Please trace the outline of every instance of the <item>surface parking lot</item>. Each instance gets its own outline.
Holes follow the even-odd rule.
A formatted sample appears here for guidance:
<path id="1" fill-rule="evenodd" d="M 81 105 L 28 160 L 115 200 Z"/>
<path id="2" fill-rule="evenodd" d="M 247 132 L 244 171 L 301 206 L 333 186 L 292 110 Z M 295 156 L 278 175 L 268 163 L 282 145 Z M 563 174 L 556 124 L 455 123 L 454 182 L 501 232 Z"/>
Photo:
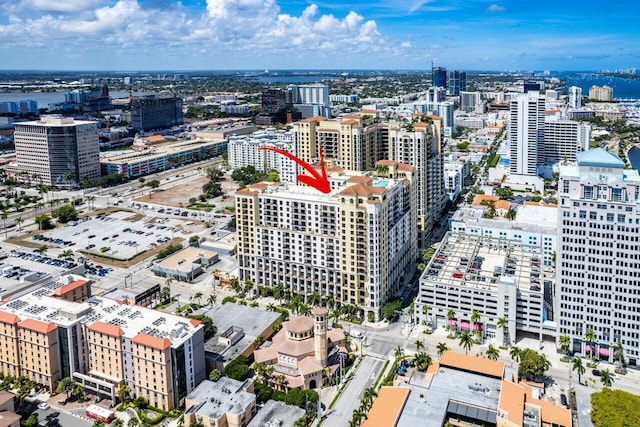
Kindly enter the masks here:
<path id="1" fill-rule="evenodd" d="M 101 215 L 83 218 L 74 225 L 69 225 L 41 234 L 53 240 L 51 243 L 64 249 L 84 250 L 91 253 L 108 255 L 108 256 L 124 260 L 132 258 L 141 252 L 150 249 L 167 242 L 174 237 L 183 238 L 187 236 L 176 226 L 183 222 L 179 220 L 159 219 L 154 222 L 149 218 L 135 219 L 138 215 L 130 212 L 121 211 L 106 215 Z"/>
<path id="2" fill-rule="evenodd" d="M 69 260 L 63 260 L 54 258 L 47 256 L 42 256 L 29 250 L 16 250 L 9 253 L 3 252 L 0 256 L 0 297 L 6 292 L 12 292 L 21 285 L 28 282 L 33 282 L 42 278 L 48 275 L 56 276 L 62 272 L 77 266 L 76 262 Z"/>

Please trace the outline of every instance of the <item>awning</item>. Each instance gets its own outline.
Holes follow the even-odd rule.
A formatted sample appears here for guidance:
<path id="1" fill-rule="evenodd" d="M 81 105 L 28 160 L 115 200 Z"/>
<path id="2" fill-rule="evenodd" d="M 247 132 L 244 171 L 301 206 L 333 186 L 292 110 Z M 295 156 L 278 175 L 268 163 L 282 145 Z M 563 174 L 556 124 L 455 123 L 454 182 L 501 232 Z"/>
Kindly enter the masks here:
<path id="1" fill-rule="evenodd" d="M 449 326 L 457 326 L 457 320 L 455 319 L 449 319 L 448 322 Z"/>
<path id="2" fill-rule="evenodd" d="M 594 348 L 590 345 L 587 344 L 585 347 L 585 352 L 589 353 L 593 353 L 594 352 Z"/>
<path id="3" fill-rule="evenodd" d="M 483 329 L 483 325 L 479 323 L 475 323 L 473 328 L 475 332 L 476 331 L 482 331 Z"/>
<path id="4" fill-rule="evenodd" d="M 600 347 L 598 353 L 599 351 L 599 355 L 603 357 L 609 357 L 609 349 L 604 347 Z"/>
<path id="5" fill-rule="evenodd" d="M 465 320 L 462 320 L 461 323 L 461 328 L 465 330 L 470 330 L 470 322 Z"/>

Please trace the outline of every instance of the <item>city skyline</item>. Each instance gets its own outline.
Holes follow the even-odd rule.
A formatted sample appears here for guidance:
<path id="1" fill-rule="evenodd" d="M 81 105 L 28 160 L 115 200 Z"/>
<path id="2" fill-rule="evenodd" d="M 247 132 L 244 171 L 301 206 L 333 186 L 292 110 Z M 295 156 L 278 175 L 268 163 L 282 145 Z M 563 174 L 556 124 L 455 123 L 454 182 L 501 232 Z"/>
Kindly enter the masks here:
<path id="1" fill-rule="evenodd" d="M 2 69 L 67 70 L 146 70 L 317 69 L 427 69 L 431 62 L 448 68 L 487 70 L 549 69 L 554 70 L 615 69 L 636 67 L 640 52 L 633 42 L 639 35 L 633 18 L 640 12 L 640 5 L 630 1 L 618 3 L 615 7 L 593 1 L 584 2 L 570 1 L 534 7 L 524 1 L 485 0 L 467 1 L 417 0 L 388 3 L 353 0 L 345 4 L 327 0 L 313 3 L 301 0 L 84 0 L 69 0 L 59 4 L 44 0 L 23 0 L 0 5 L 0 54 L 3 58 Z"/>

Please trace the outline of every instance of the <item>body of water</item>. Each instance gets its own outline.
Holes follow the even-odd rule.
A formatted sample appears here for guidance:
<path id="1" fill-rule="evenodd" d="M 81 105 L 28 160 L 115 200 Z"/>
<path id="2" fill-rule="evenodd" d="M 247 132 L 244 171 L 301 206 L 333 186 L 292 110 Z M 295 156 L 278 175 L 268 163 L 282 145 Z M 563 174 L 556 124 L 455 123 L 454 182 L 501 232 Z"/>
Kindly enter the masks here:
<path id="1" fill-rule="evenodd" d="M 633 147 L 629 150 L 628 155 L 629 161 L 633 169 L 640 170 L 640 148 L 636 146 L 637 147 Z"/>
<path id="2" fill-rule="evenodd" d="M 65 99 L 64 92 L 9 92 L 5 93 L 0 93 L 0 102 L 16 102 L 26 100 L 35 100 L 38 104 L 38 108 L 47 108 L 50 103 L 57 103 L 64 102 Z M 129 92 L 110 92 L 110 98 L 124 98 L 129 96 Z M 150 95 L 150 93 L 134 92 L 134 96 L 139 96 Z"/>
<path id="3" fill-rule="evenodd" d="M 569 74 L 557 76 L 566 81 L 566 87 L 575 86 L 580 87 L 584 96 L 588 96 L 590 87 L 594 85 L 601 86 L 607 85 L 613 88 L 613 95 L 614 99 L 640 99 L 640 80 L 628 79 L 618 77 L 604 76 L 599 74 L 589 73 L 573 73 Z"/>
<path id="4" fill-rule="evenodd" d="M 339 80 L 339 76 L 321 75 L 305 75 L 301 76 L 295 75 L 270 75 L 266 76 L 261 76 L 249 77 L 249 79 L 258 81 L 262 83 L 311 83 L 327 81 Z"/>

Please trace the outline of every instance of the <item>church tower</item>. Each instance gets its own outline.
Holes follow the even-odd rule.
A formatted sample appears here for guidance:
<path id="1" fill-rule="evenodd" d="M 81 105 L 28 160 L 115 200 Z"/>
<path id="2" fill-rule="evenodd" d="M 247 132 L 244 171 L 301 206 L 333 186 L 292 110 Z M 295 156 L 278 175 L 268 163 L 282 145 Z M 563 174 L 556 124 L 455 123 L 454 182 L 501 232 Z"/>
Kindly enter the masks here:
<path id="1" fill-rule="evenodd" d="M 323 367 L 327 364 L 327 309 L 323 307 L 314 308 L 314 340 L 315 358 L 321 363 Z"/>

